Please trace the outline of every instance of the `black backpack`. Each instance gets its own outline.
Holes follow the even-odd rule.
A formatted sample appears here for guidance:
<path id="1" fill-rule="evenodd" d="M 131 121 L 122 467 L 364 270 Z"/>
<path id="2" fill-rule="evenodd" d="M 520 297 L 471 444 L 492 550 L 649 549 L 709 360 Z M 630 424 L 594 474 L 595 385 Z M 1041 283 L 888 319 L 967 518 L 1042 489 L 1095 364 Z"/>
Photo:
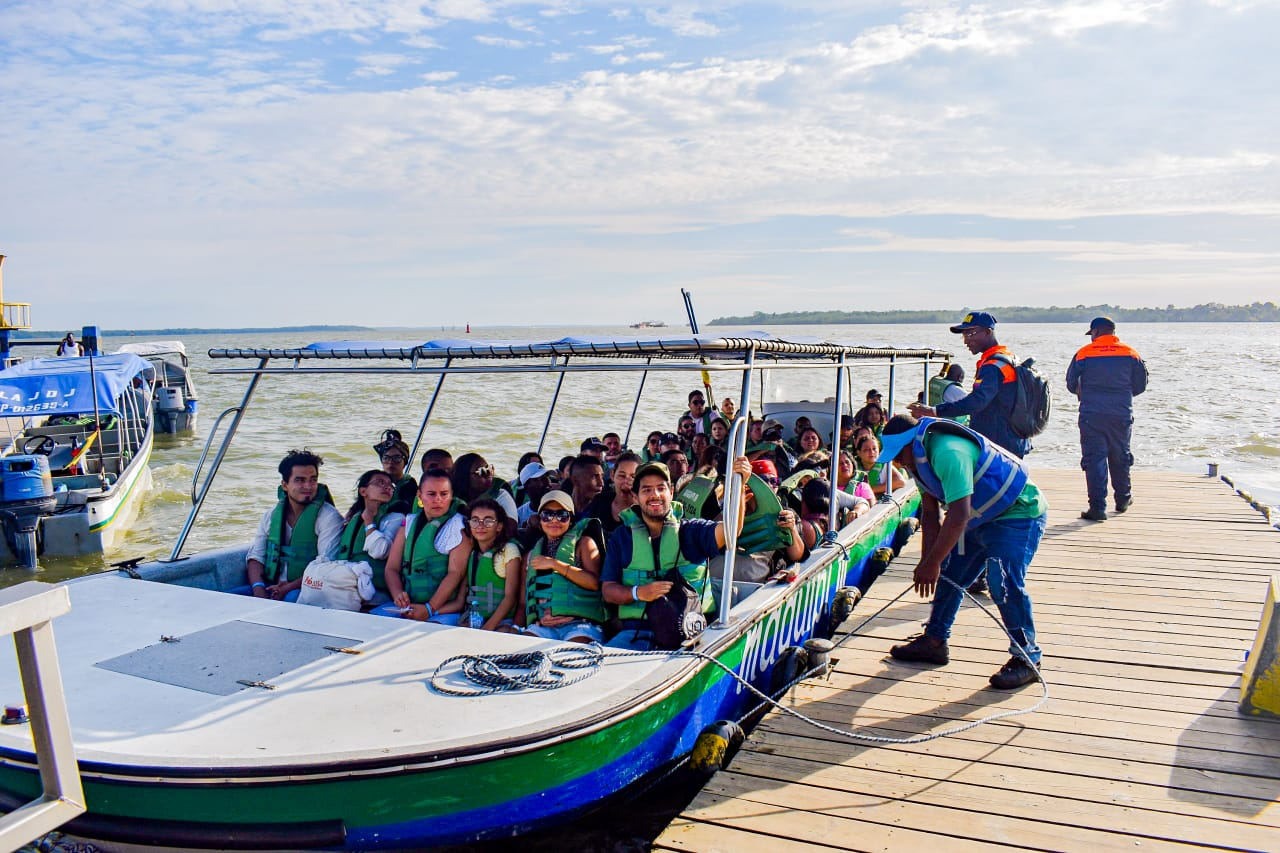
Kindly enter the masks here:
<path id="1" fill-rule="evenodd" d="M 663 579 L 672 582 L 672 587 L 667 594 L 648 603 L 644 612 L 644 619 L 653 636 L 652 643 L 654 649 L 665 650 L 679 649 L 685 643 L 698 637 L 706 628 L 706 619 L 702 612 L 702 603 L 699 595 L 678 570 L 673 567 Z"/>
<path id="2" fill-rule="evenodd" d="M 1010 358 L 1000 353 L 992 357 L 993 361 L 1000 361 L 1013 367 L 1015 373 L 1016 399 L 1009 416 L 1009 423 L 1012 430 L 1019 438 L 1029 439 L 1043 432 L 1047 425 L 1051 411 L 1051 390 L 1049 384 L 1034 367 L 1035 358 L 1028 358 L 1016 366 Z"/>

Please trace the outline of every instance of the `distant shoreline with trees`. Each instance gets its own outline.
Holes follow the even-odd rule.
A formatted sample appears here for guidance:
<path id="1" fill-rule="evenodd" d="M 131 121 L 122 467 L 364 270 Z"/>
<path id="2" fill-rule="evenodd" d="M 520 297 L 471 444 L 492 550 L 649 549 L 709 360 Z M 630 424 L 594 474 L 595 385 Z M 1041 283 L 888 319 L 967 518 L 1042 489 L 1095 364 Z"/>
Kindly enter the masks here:
<path id="1" fill-rule="evenodd" d="M 732 316 L 713 319 L 708 325 L 805 325 L 953 323 L 970 310 L 990 311 L 1000 321 L 1027 323 L 1054 323 L 1087 322 L 1095 316 L 1108 316 L 1118 323 L 1147 322 L 1280 322 L 1280 306 L 1272 302 L 1256 302 L 1249 305 L 1232 306 L 1214 303 L 1181 308 L 1170 305 L 1164 308 L 1126 308 L 1109 305 L 1062 307 L 1039 307 L 1017 306 L 966 308 L 951 310 L 829 311 L 759 312 L 746 316 Z"/>

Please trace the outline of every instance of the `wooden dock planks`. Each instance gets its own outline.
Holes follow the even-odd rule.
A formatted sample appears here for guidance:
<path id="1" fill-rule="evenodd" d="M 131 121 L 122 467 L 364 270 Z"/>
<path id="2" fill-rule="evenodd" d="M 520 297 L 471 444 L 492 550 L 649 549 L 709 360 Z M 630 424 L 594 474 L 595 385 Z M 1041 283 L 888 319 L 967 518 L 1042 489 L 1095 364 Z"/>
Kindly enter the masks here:
<path id="1" fill-rule="evenodd" d="M 1082 473 L 1041 469 L 1032 476 L 1050 500 L 1049 526 L 1029 576 L 1051 700 L 1039 711 L 915 746 L 856 743 L 774 711 L 759 725 L 728 769 L 719 773 L 655 842 L 654 849 L 678 851 L 973 851 L 1006 848 L 1042 850 L 1280 850 L 1280 721 L 1245 717 L 1236 712 L 1240 678 L 1271 574 L 1280 572 L 1280 534 L 1221 481 L 1187 474 L 1135 473 L 1135 502 L 1129 512 L 1097 525 L 1077 518 L 1085 503 Z M 966 604 L 954 628 L 949 666 L 930 668 L 890 660 L 887 647 L 919 631 L 929 606 L 910 593 L 836 650 L 837 665 L 828 680 L 806 682 L 793 691 L 788 705 L 828 724 L 895 738 L 933 731 L 1004 709 L 1031 706 L 1040 696 L 1038 685 L 1007 694 L 987 688 L 987 677 L 1007 659 L 1007 637 L 981 610 Z M 917 536 L 844 625 L 851 630 L 906 587 L 920 550 Z"/>

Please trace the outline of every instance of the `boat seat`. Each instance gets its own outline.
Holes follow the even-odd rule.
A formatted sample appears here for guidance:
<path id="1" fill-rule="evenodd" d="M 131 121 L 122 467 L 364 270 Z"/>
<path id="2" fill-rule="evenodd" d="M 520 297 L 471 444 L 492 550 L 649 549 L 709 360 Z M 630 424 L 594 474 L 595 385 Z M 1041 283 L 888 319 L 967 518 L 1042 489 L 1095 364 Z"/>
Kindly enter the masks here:
<path id="1" fill-rule="evenodd" d="M 730 608 L 737 605 L 763 586 L 764 584 L 741 581 L 735 581 L 732 585 L 732 599 Z M 712 577 L 712 585 L 717 611 L 721 600 L 722 582 L 721 577 Z"/>
<path id="2" fill-rule="evenodd" d="M 52 476 L 52 481 L 55 489 L 64 484 L 68 490 L 91 489 L 99 487 L 100 481 L 97 474 L 80 474 L 78 475 Z M 108 485 L 113 485 L 118 477 L 112 473 L 108 473 L 105 478 Z"/>

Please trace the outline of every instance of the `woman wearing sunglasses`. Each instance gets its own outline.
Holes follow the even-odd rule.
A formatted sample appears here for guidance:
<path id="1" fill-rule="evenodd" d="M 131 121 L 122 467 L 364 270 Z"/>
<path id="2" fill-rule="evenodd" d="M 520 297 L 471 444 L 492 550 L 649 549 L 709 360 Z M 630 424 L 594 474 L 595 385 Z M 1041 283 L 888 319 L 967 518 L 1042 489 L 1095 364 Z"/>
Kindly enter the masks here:
<path id="1" fill-rule="evenodd" d="M 408 513 L 412 510 L 418 489 L 417 481 L 405 471 L 409 460 L 410 449 L 397 430 L 389 429 L 384 431 L 383 440 L 373 447 L 378 454 L 382 469 L 391 479 L 394 489 L 393 502 L 397 511 Z"/>
<path id="2" fill-rule="evenodd" d="M 645 444 L 640 453 L 641 458 L 644 463 L 660 460 L 662 452 L 661 444 L 664 433 L 659 430 L 649 433 Z"/>
<path id="3" fill-rule="evenodd" d="M 467 534 L 463 544 L 450 552 L 450 571 L 461 569 L 466 585 L 464 597 L 466 605 L 458 624 L 463 627 L 481 628 L 487 630 L 513 630 L 515 612 L 518 604 L 522 562 L 519 546 L 513 541 L 514 525 L 499 502 L 489 498 L 478 498 L 470 503 L 464 512 Z"/>
<path id="4" fill-rule="evenodd" d="M 455 497 L 465 502 L 469 502 L 482 497 L 496 498 L 498 491 L 505 491 L 510 495 L 512 491 L 510 484 L 506 481 L 495 476 L 492 466 L 478 453 L 466 453 L 459 457 L 455 462 L 451 480 Z"/>
<path id="5" fill-rule="evenodd" d="M 546 493 L 539 504 L 539 522 L 543 535 L 530 551 L 524 585 L 526 632 L 542 638 L 578 642 L 604 642 L 602 626 L 606 615 L 599 588 L 599 574 L 603 560 L 599 540 L 599 520 L 588 518 L 573 524 L 573 498 L 559 490 Z"/>

